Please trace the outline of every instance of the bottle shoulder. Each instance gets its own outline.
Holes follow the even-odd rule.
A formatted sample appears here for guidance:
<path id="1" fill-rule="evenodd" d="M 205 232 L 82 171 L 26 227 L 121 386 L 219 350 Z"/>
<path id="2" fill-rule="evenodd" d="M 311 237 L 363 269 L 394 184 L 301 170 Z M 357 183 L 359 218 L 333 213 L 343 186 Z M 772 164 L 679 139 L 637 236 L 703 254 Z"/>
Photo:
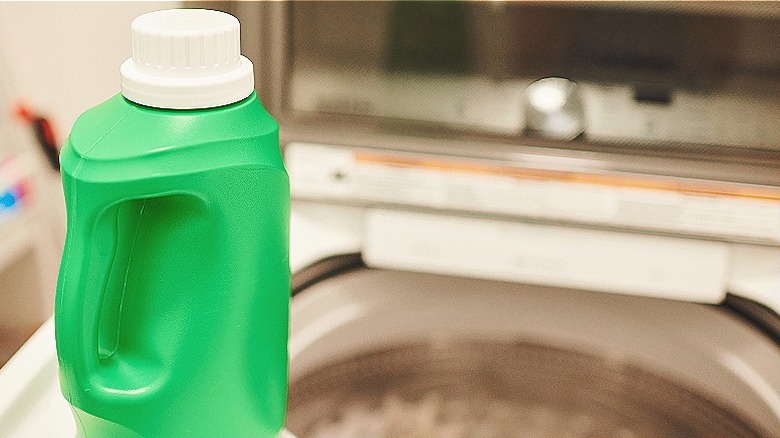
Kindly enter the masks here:
<path id="1" fill-rule="evenodd" d="M 248 98 L 234 104 L 216 108 L 193 110 L 171 110 L 146 107 L 127 101 L 120 93 L 82 114 L 75 123 L 63 149 L 63 154 L 67 153 L 75 155 L 80 159 L 96 161 L 123 161 L 156 157 L 161 158 L 179 153 L 192 153 L 202 149 L 212 149 L 205 152 L 230 154 L 243 147 L 253 149 L 258 154 L 278 154 L 278 124 L 265 110 L 253 92 Z"/>

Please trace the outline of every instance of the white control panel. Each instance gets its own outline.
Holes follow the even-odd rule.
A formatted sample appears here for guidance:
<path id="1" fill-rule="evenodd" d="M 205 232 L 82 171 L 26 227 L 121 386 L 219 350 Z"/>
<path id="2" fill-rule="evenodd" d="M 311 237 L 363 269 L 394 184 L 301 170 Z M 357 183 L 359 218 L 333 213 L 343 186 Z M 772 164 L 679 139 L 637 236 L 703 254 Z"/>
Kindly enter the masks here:
<path id="1" fill-rule="evenodd" d="M 374 116 L 428 122 L 451 126 L 470 128 L 509 135 L 518 135 L 525 126 L 521 102 L 523 92 L 531 80 L 494 81 L 489 78 L 439 75 L 389 74 L 376 69 L 352 69 L 341 67 L 318 68 L 314 65 L 294 70 L 291 80 L 290 106 L 297 111 L 335 113 L 362 116 Z"/>
<path id="2" fill-rule="evenodd" d="M 763 98 L 731 94 L 698 94 L 679 90 L 669 94 L 669 102 L 653 103 L 637 101 L 634 97 L 634 90 L 628 86 L 603 86 L 586 84 L 581 87 L 587 122 L 586 135 L 592 140 L 629 140 L 663 142 L 682 142 L 773 149 L 780 149 L 780 103 L 775 95 Z"/>
<path id="3" fill-rule="evenodd" d="M 285 148 L 293 195 L 300 198 L 319 199 L 371 205 L 396 205 L 578 223 L 707 237 L 719 239 L 780 245 L 780 188 L 775 187 L 625 173 L 567 170 L 556 168 L 530 168 L 511 164 L 418 154 L 292 142 Z"/>
<path id="4" fill-rule="evenodd" d="M 405 73 L 387 73 L 375 68 L 358 69 L 342 67 L 309 65 L 294 70 L 291 78 L 290 106 L 297 111 L 402 119 L 511 136 L 520 135 L 526 127 L 523 105 L 524 93 L 534 78 L 516 78 L 509 80 L 495 80 L 487 77 L 454 75 L 428 75 Z M 585 135 L 594 141 L 624 141 L 677 142 L 780 150 L 780 101 L 776 93 L 749 96 L 738 92 L 693 92 L 682 90 L 670 90 L 665 102 L 638 101 L 633 87 L 625 85 L 602 85 L 586 82 L 577 82 L 584 103 Z"/>

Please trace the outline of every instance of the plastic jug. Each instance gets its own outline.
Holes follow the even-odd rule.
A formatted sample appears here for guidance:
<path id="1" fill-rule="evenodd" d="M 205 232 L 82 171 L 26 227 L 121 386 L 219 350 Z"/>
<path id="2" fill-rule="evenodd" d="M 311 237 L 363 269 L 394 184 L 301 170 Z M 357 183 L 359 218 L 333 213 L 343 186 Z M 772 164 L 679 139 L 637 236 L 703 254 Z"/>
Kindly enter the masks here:
<path id="1" fill-rule="evenodd" d="M 121 66 L 122 93 L 85 112 L 75 123 L 60 156 L 67 210 L 68 227 L 55 304 L 56 339 L 62 392 L 73 408 L 80 434 L 87 437 L 270 437 L 279 434 L 285 418 L 289 292 L 288 236 L 289 224 L 289 184 L 280 153 L 277 122 L 265 111 L 255 93 L 251 62 L 240 55 L 238 20 L 222 12 L 192 9 L 159 11 L 143 15 L 133 21 L 133 56 Z"/>

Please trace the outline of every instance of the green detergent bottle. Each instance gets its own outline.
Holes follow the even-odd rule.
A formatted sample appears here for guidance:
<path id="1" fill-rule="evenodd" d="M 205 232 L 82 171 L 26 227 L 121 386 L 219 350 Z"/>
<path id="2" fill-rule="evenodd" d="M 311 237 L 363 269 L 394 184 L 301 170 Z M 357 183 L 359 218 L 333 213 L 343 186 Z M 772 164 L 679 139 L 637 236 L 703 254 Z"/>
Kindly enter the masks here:
<path id="1" fill-rule="evenodd" d="M 251 62 L 239 54 L 239 22 L 231 15 L 211 10 L 159 10 L 133 20 L 133 56 L 121 66 L 122 93 L 85 112 L 76 122 L 60 156 L 67 210 L 68 227 L 56 299 L 56 340 L 62 392 L 72 406 L 80 435 L 90 438 L 133 437 L 274 437 L 283 429 L 286 400 L 289 287 L 288 241 L 289 225 L 289 186 L 279 147 L 277 123 L 265 110 L 255 94 Z"/>

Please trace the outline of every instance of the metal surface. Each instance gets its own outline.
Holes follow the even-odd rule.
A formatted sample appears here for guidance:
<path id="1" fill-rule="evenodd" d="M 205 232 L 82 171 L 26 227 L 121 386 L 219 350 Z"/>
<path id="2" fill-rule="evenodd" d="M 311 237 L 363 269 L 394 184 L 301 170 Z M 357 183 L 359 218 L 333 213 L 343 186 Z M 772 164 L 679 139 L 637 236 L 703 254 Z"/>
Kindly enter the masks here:
<path id="1" fill-rule="evenodd" d="M 325 366 L 291 384 L 287 426 L 298 436 L 356 438 L 392 436 L 419 437 L 455 436 L 460 437 L 642 437 L 689 438 L 718 436 L 734 438 L 763 436 L 755 429 L 728 409 L 681 385 L 653 374 L 635 364 L 618 362 L 605 357 L 530 343 L 470 342 L 450 342 L 446 346 L 412 345 L 375 351 Z"/>
<path id="2" fill-rule="evenodd" d="M 293 6 L 284 1 L 258 4 L 238 4 L 235 11 L 242 22 L 242 46 L 246 55 L 260 66 L 256 78 L 261 98 L 266 106 L 280 121 L 282 142 L 301 141 L 407 150 L 512 161 L 517 161 L 529 156 L 576 158 L 587 158 L 613 170 L 780 186 L 780 151 L 653 141 L 613 142 L 591 142 L 583 139 L 567 142 L 521 137 L 494 136 L 466 130 L 455 132 L 421 123 L 406 122 L 368 117 L 302 113 L 293 111 L 286 106 L 284 98 L 288 95 L 289 63 L 292 48 L 288 46 L 291 32 L 289 12 Z"/>
<path id="3" fill-rule="evenodd" d="M 574 165 L 583 170 L 605 170 L 636 173 L 775 186 L 780 186 L 780 153 L 767 152 L 753 158 L 742 151 L 723 150 L 721 154 L 714 154 L 704 157 L 697 153 L 686 154 L 684 150 L 651 151 L 638 145 L 634 154 L 624 148 L 597 150 L 591 144 L 575 141 L 567 143 L 569 150 L 552 147 L 547 139 L 524 139 L 522 144 L 513 144 L 504 139 L 491 139 L 465 135 L 453 136 L 422 134 L 416 136 L 410 132 L 375 130 L 348 120 L 321 117 L 317 119 L 292 119 L 282 124 L 280 135 L 284 144 L 294 141 L 396 150 L 499 161 L 518 164 L 543 165 L 552 169 L 560 169 L 562 164 Z"/>
<path id="4" fill-rule="evenodd" d="M 547 432 L 531 436 L 771 436 L 780 426 L 780 347 L 751 324 L 718 307 L 683 302 L 397 271 L 359 269 L 328 278 L 299 293 L 292 302 L 290 393 L 288 421 L 291 430 L 301 436 L 315 436 L 315 429 L 339 430 L 328 436 L 386 436 L 369 432 L 372 418 L 404 436 L 436 436 L 424 431 L 414 435 L 406 422 L 389 424 L 387 406 L 402 400 L 410 422 L 424 413 L 433 398 L 443 422 L 455 403 L 469 407 L 461 413 L 464 421 L 493 418 L 481 410 L 489 401 L 516 413 L 510 428 L 537 425 L 534 415 L 549 416 Z M 576 417 L 593 428 L 566 429 Z M 344 427 L 352 423 L 354 435 L 332 427 Z M 462 433 L 443 436 L 492 436 Z M 629 428 L 622 435 L 616 424 Z M 499 431 L 504 421 L 494 418 Z M 357 421 L 355 415 L 370 418 Z M 513 436 L 496 432 L 493 436 Z"/>
<path id="5" fill-rule="evenodd" d="M 586 126 L 582 97 L 577 84 L 565 78 L 553 77 L 548 77 L 536 81 L 526 88 L 524 94 L 524 99 L 527 127 L 542 137 L 567 141 L 574 139 L 584 131 Z"/>

